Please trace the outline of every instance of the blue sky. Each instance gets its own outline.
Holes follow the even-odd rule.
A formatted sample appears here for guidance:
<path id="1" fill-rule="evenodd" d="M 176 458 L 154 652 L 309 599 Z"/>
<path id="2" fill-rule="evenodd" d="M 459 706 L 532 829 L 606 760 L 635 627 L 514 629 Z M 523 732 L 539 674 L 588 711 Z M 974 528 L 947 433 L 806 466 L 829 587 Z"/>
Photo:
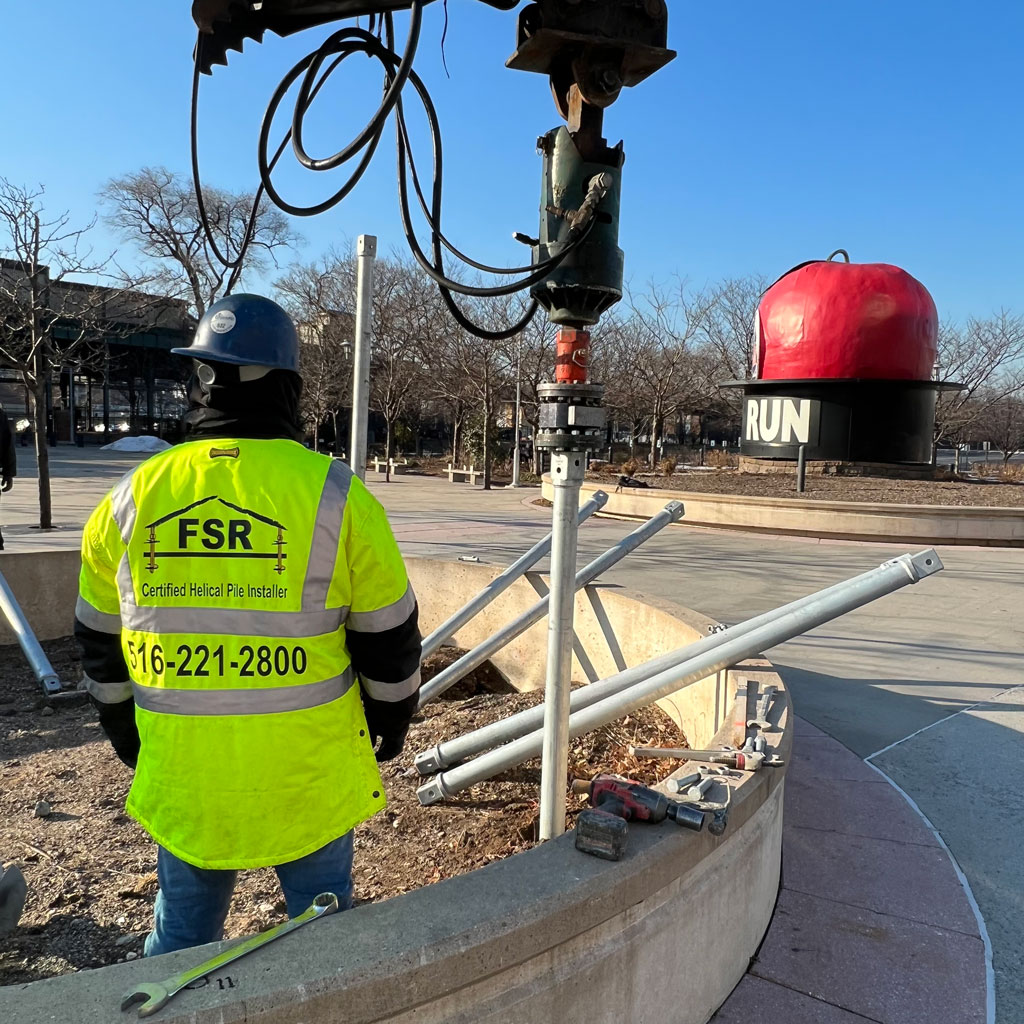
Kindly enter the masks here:
<path id="1" fill-rule="evenodd" d="M 775 274 L 844 246 L 855 260 L 898 263 L 925 283 L 944 316 L 986 315 L 997 307 L 1024 308 L 1024 143 L 1020 46 L 1024 35 L 1024 3 L 910 0 L 793 0 L 787 3 L 670 0 L 670 44 L 680 55 L 668 68 L 622 97 L 606 116 L 606 134 L 627 147 L 621 238 L 629 277 L 638 284 L 678 272 L 697 284 L 752 272 Z M 51 209 L 69 209 L 78 221 L 93 216 L 96 189 L 108 178 L 153 163 L 184 171 L 188 166 L 188 111 L 193 28 L 188 0 L 55 0 L 3 5 L 0 174 L 18 183 L 47 185 Z M 538 135 L 559 123 L 543 77 L 503 69 L 515 41 L 515 16 L 469 0 L 448 0 L 447 78 L 440 65 L 441 2 L 428 6 L 417 69 L 430 86 L 442 120 L 446 147 L 446 227 L 451 238 L 480 260 L 522 263 L 527 251 L 509 239 L 514 230 L 536 233 L 540 163 L 533 146 Z M 287 69 L 327 35 L 325 27 L 284 40 L 272 35 L 202 81 L 201 115 L 203 179 L 234 190 L 256 186 L 255 140 L 268 97 Z M 383 251 L 401 244 L 391 131 L 363 182 L 339 209 L 295 225 L 305 238 L 299 256 L 310 257 L 361 232 L 378 234 Z M 307 148 L 319 156 L 338 149 L 368 117 L 379 95 L 376 72 L 362 59 L 327 88 L 309 123 Z M 282 161 L 281 187 L 301 202 L 327 194 L 330 175 L 304 175 Z M 98 234 L 99 248 L 115 242 Z"/>

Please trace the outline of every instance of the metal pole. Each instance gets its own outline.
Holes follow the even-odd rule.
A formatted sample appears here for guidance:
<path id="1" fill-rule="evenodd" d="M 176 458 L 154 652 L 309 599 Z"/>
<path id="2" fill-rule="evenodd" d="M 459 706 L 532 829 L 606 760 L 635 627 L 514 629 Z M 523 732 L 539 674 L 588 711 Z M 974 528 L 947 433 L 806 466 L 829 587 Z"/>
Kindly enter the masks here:
<path id="1" fill-rule="evenodd" d="M 356 311 L 354 331 L 353 388 L 349 451 L 349 465 L 359 480 L 365 480 L 366 467 L 372 320 L 373 266 L 377 249 L 377 237 L 372 235 L 359 235 L 357 243 Z"/>
<path id="2" fill-rule="evenodd" d="M 520 488 L 520 439 L 521 417 L 521 358 L 522 336 L 520 333 L 517 342 L 516 371 L 516 396 L 512 478 L 511 488 Z"/>
<path id="3" fill-rule="evenodd" d="M 872 577 L 873 570 L 702 638 L 692 643 L 573 691 L 570 700 L 571 711 L 580 710 L 614 694 L 619 693 L 665 669 L 677 666 L 681 671 L 699 658 L 731 641 L 777 621 L 783 616 L 819 602 L 842 594 L 859 581 Z M 543 723 L 543 707 L 538 705 L 473 731 L 436 745 L 415 756 L 415 766 L 421 775 L 426 776 L 458 764 L 478 754 L 536 730 Z"/>
<path id="4" fill-rule="evenodd" d="M 421 661 L 425 659 L 450 638 L 550 551 L 553 533 L 549 533 L 491 582 L 467 604 L 439 626 L 421 643 Z M 579 509 L 577 521 L 580 525 L 607 503 L 608 495 L 599 489 L 588 502 Z"/>
<path id="5" fill-rule="evenodd" d="M 572 714 L 569 721 L 570 738 L 589 732 L 673 693 L 682 687 L 762 652 L 863 605 L 941 570 L 943 566 L 936 552 L 930 549 L 914 555 L 904 554 L 872 571 L 847 582 L 840 593 L 822 594 L 799 610 L 783 614 L 775 621 L 734 639 L 694 661 L 665 670 L 624 691 Z M 539 730 L 519 738 L 466 764 L 439 775 L 417 790 L 421 804 L 430 805 L 538 755 L 542 748 L 543 736 Z"/>
<path id="6" fill-rule="evenodd" d="M 548 622 L 539 836 L 541 842 L 556 837 L 565 832 L 566 785 L 567 779 L 573 627 L 575 604 L 575 577 L 578 535 L 576 517 L 581 485 L 585 476 L 584 452 L 553 452 L 551 476 L 554 488 L 550 600 Z"/>
<path id="7" fill-rule="evenodd" d="M 0 572 L 0 607 L 11 630 L 15 635 L 32 670 L 41 684 L 45 694 L 49 695 L 61 692 L 60 679 L 40 645 L 6 580 Z"/>
<path id="8" fill-rule="evenodd" d="M 68 391 L 69 397 L 70 424 L 69 429 L 69 440 L 73 445 L 75 441 L 75 383 L 74 365 L 69 366 L 69 387 Z"/>
<path id="9" fill-rule="evenodd" d="M 550 595 L 548 595 L 421 687 L 419 703 L 420 707 L 442 693 L 547 614 Z M 575 590 L 581 589 L 665 527 L 683 517 L 684 505 L 677 501 L 671 501 L 657 514 L 577 573 L 575 579 Z"/>
<path id="10" fill-rule="evenodd" d="M 806 445 L 800 445 L 798 449 L 797 472 L 797 493 L 804 493 L 805 489 L 806 469 Z"/>

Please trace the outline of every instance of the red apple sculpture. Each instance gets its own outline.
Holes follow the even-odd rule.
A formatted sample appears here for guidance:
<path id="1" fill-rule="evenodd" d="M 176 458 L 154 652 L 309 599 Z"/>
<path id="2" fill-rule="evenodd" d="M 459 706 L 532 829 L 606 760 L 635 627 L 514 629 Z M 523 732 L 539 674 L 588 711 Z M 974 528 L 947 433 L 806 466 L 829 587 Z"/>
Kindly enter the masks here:
<path id="1" fill-rule="evenodd" d="M 926 288 L 903 269 L 884 263 L 853 264 L 848 262 L 817 261 L 795 268 L 772 285 L 763 296 L 757 314 L 758 378 L 765 380 L 820 379 L 930 381 L 937 350 L 937 316 L 935 304 Z"/>

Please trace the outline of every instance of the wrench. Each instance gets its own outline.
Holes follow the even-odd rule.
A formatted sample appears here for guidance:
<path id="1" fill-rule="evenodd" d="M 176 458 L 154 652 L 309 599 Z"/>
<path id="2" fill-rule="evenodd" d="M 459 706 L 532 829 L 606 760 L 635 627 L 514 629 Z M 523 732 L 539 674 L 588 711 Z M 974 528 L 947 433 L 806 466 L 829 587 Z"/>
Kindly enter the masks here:
<path id="1" fill-rule="evenodd" d="M 143 982 L 123 995 L 120 1006 L 122 1011 L 144 1000 L 138 1011 L 138 1017 L 147 1017 L 157 1012 L 181 989 L 221 967 L 234 961 L 317 918 L 329 915 L 338 909 L 337 897 L 332 893 L 322 893 L 315 897 L 313 904 L 296 918 L 239 942 L 199 965 L 158 983 Z"/>

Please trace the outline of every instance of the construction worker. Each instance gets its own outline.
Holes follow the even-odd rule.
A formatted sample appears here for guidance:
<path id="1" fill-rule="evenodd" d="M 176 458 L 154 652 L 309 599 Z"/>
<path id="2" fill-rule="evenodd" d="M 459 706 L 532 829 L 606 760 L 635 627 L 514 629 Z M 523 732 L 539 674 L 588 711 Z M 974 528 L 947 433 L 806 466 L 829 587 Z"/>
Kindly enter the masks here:
<path id="1" fill-rule="evenodd" d="M 75 627 L 90 695 L 116 754 L 136 771 L 125 808 L 158 843 L 156 922 L 144 949 L 148 956 L 219 939 L 238 869 L 275 866 L 291 917 L 305 910 L 320 891 L 335 892 L 343 909 L 351 904 L 352 829 L 386 805 L 377 764 L 399 754 L 418 698 L 420 646 L 417 604 L 383 509 L 346 465 L 304 448 L 299 416 L 298 338 L 285 310 L 263 297 L 239 294 L 216 301 L 202 318 L 190 347 L 172 350 L 195 360 L 184 442 L 143 462 L 116 485 L 90 517 L 83 534 L 80 588 Z"/>

